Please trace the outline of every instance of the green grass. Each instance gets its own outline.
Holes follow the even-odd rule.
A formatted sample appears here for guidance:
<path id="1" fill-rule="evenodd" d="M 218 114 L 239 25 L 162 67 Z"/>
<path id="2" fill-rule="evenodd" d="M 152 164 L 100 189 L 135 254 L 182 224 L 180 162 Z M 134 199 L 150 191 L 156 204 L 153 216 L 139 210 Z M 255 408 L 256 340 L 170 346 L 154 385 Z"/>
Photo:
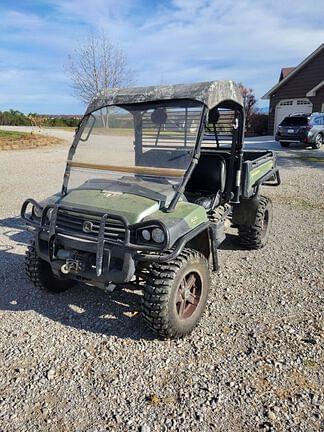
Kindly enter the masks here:
<path id="1" fill-rule="evenodd" d="M 295 156 L 299 159 L 304 160 L 309 162 L 320 163 L 324 163 L 324 157 L 316 156 Z"/>
<path id="2" fill-rule="evenodd" d="M 0 130 L 0 138 L 19 138 L 24 137 L 28 135 L 30 135 L 30 133 L 24 132 L 12 131 Z"/>
<path id="3" fill-rule="evenodd" d="M 113 136 L 134 136 L 134 128 L 118 128 L 112 127 L 108 128 L 98 127 L 94 127 L 91 133 L 92 135 Z M 162 130 L 160 134 L 160 139 L 167 137 L 172 137 L 183 140 L 184 138 L 184 131 L 172 131 L 168 130 L 166 131 Z M 49 126 L 44 126 L 45 129 L 58 129 L 72 132 L 76 131 L 74 127 L 66 127 L 68 126 L 61 127 L 55 126 L 47 127 Z M 157 129 L 151 128 L 145 128 L 145 133 L 150 135 L 154 140 L 157 135 Z M 88 129 L 84 132 L 85 136 L 88 130 Z"/>
<path id="4" fill-rule="evenodd" d="M 28 149 L 46 146 L 51 145 L 62 144 L 64 141 L 58 138 L 50 136 L 46 136 L 36 133 L 34 133 L 15 131 L 0 130 L 0 150 L 13 150 Z"/>
<path id="5" fill-rule="evenodd" d="M 129 128 L 130 129 L 124 128 L 93 128 L 91 134 L 96 135 L 120 136 L 131 136 L 134 134 L 134 130 Z M 76 128 L 74 127 L 62 126 L 64 127 L 56 126 L 44 126 L 45 129 L 56 129 L 74 132 Z"/>
<path id="6" fill-rule="evenodd" d="M 134 135 L 134 130 L 131 128 L 98 128 L 94 127 L 91 133 L 94 135 L 99 135 L 118 136 L 130 136 Z"/>

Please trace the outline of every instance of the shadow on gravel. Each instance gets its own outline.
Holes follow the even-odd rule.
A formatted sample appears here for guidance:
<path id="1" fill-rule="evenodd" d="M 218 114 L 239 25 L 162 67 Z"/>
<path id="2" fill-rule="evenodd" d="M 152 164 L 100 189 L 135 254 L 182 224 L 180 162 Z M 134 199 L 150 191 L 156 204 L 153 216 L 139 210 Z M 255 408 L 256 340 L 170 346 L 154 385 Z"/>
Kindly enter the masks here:
<path id="1" fill-rule="evenodd" d="M 222 244 L 219 247 L 220 250 L 246 250 L 246 248 L 242 247 L 240 243 L 239 242 L 239 236 L 231 233 L 226 233 L 226 238 Z"/>
<path id="2" fill-rule="evenodd" d="M 2 227 L 6 229 L 1 234 L 5 236 L 9 238 L 9 239 L 18 243 L 27 244 L 30 238 L 30 234 L 26 231 L 26 227 L 23 221 L 20 217 L 13 217 L 0 220 L 0 228 Z"/>
<path id="3" fill-rule="evenodd" d="M 123 288 L 117 288 L 113 293 L 108 293 L 102 290 L 82 284 L 77 285 L 64 293 L 54 294 L 43 292 L 33 286 L 28 280 L 24 272 L 24 250 L 32 236 L 26 231 L 23 223 L 19 217 L 0 220 L 0 224 L 2 236 L 0 243 L 0 310 L 17 312 L 28 311 L 33 311 L 49 319 L 80 330 L 135 340 L 157 338 L 146 327 L 140 318 L 141 296 L 140 291 Z M 4 236 L 8 236 L 10 243 L 6 241 Z"/>
<path id="4" fill-rule="evenodd" d="M 122 338 L 128 338 L 136 340 L 143 339 L 152 339 L 156 337 L 146 327 L 142 321 L 139 313 L 141 306 L 141 295 L 140 291 L 127 288 L 117 288 L 112 294 L 99 289 L 80 284 L 61 294 L 53 294 L 41 291 L 33 286 L 28 280 L 24 272 L 24 251 L 31 238 L 31 234 L 27 232 L 23 221 L 18 217 L 0 220 L 2 239 L 0 243 L 0 310 L 7 310 L 15 312 L 24 311 L 33 311 L 56 322 L 82 330 Z M 241 250 L 237 235 L 227 233 L 227 237 L 219 249 L 225 250 Z M 6 236 L 10 242 L 6 243 Z"/>

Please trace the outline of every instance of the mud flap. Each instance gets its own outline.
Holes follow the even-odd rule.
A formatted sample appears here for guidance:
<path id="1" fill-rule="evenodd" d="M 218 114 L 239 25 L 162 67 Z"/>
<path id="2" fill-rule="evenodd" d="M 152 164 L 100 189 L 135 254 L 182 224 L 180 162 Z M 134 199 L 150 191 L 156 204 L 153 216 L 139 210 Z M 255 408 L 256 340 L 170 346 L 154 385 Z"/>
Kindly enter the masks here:
<path id="1" fill-rule="evenodd" d="M 257 212 L 259 205 L 260 197 L 258 194 L 248 199 L 241 198 L 241 202 L 238 204 L 233 204 L 232 225 L 250 226 L 254 225 L 256 218 Z"/>
<path id="2" fill-rule="evenodd" d="M 218 271 L 219 269 L 218 250 L 217 250 L 219 245 L 225 240 L 224 221 L 222 221 L 215 224 L 216 223 L 211 223 L 209 227 L 210 233 L 211 245 L 212 253 L 212 257 L 213 271 Z"/>

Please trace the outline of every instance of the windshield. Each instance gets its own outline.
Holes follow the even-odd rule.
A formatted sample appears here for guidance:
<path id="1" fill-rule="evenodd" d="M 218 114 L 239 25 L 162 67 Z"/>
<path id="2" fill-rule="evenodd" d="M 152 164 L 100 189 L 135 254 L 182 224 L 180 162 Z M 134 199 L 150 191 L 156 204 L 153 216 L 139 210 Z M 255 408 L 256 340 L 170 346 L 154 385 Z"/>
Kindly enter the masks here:
<path id="1" fill-rule="evenodd" d="M 129 182 L 133 180 L 166 183 L 175 186 L 181 182 L 186 171 L 190 165 L 195 147 L 203 109 L 203 105 L 194 101 L 186 100 L 175 102 L 151 103 L 104 107 L 90 114 L 81 125 L 83 131 L 72 160 L 68 162 L 70 173 L 69 188 L 74 188 L 99 179 L 111 181 L 115 180 Z"/>
<path id="2" fill-rule="evenodd" d="M 287 117 L 281 122 L 280 126 L 303 126 L 307 125 L 308 121 L 308 118 L 303 116 L 290 116 L 292 117 Z"/>

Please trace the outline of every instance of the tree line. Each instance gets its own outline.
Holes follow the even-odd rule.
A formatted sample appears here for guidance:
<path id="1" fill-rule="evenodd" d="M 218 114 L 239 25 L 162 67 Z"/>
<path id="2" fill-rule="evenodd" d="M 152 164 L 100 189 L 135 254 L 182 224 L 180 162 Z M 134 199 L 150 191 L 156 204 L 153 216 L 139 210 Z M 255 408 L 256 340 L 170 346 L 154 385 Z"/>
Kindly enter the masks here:
<path id="1" fill-rule="evenodd" d="M 34 113 L 25 114 L 19 111 L 12 109 L 8 111 L 0 111 L 0 126 L 4 125 L 15 126 L 21 126 L 66 127 L 75 127 L 79 124 L 80 118 L 79 116 L 71 117 L 63 117 L 57 116 L 53 117 L 49 116 L 45 116 Z M 260 112 L 254 109 L 249 115 L 246 122 L 246 131 L 247 135 L 267 135 L 268 119 L 268 115 Z M 109 125 L 113 127 L 119 127 L 120 120 L 117 126 L 115 124 L 115 119 L 110 119 L 114 124 Z M 131 127 L 131 123 L 130 125 L 126 127 Z"/>
<path id="2" fill-rule="evenodd" d="M 80 116 L 46 116 L 34 113 L 25 114 L 17 110 L 10 109 L 9 111 L 0 111 L 0 125 L 19 126 L 37 126 L 60 127 L 76 127 L 80 120 Z"/>

